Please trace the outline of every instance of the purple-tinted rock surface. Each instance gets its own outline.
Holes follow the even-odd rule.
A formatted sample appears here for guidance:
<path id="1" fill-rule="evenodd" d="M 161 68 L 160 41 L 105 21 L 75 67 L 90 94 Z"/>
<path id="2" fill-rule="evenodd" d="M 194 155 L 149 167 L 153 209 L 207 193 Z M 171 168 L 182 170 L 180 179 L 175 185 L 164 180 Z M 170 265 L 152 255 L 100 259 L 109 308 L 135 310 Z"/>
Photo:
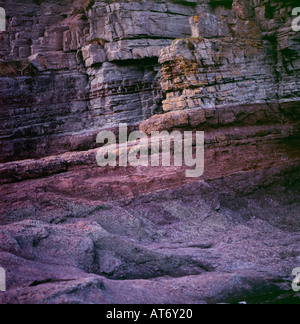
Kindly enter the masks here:
<path id="1" fill-rule="evenodd" d="M 110 1 L 56 0 L 0 2 L 7 14 L 7 32 L 0 32 L 0 266 L 7 271 L 7 292 L 0 292 L 0 304 L 85 303 L 116 304 L 128 303 L 186 304 L 233 303 L 299 303 L 299 294 L 291 289 L 293 269 L 300 266 L 299 107 L 299 33 L 292 30 L 292 9 L 298 4 L 293 0 L 282 2 L 272 0 Z M 127 122 L 131 130 L 141 130 L 148 134 L 154 131 L 205 131 L 205 171 L 201 178 L 186 178 L 186 167 L 98 167 L 96 161 L 97 148 L 96 135 L 102 129 L 117 131 L 119 122 Z"/>

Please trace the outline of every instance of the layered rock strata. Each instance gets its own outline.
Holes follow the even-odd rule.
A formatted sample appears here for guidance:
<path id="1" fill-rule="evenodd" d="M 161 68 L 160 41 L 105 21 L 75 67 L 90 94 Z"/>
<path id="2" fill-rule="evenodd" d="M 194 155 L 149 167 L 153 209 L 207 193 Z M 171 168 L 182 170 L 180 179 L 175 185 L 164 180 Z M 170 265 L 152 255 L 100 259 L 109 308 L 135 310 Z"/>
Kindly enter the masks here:
<path id="1" fill-rule="evenodd" d="M 166 94 L 166 98 L 163 102 L 163 110 L 166 112 L 192 109 L 247 105 L 259 104 L 263 105 L 277 106 L 283 109 L 293 106 L 297 114 L 299 103 L 299 80 L 298 76 L 300 66 L 299 49 L 299 34 L 291 29 L 292 20 L 289 16 L 289 7 L 277 4 L 272 7 L 273 12 L 272 19 L 267 15 L 265 6 L 257 1 L 257 6 L 251 8 L 241 1 L 235 1 L 232 10 L 225 9 L 216 11 L 215 14 L 206 13 L 190 18 L 192 38 L 177 40 L 170 46 L 163 50 L 159 61 L 162 65 L 162 89 Z"/>
<path id="2" fill-rule="evenodd" d="M 300 262 L 299 225 L 299 35 L 292 31 L 290 13 L 296 1 L 283 2 L 264 0 L 244 1 L 240 0 L 158 1 L 67 1 L 63 4 L 50 0 L 39 5 L 28 0 L 16 11 L 16 4 L 0 2 L 8 14 L 8 31 L 1 34 L 0 91 L 1 116 L 0 152 L 0 264 L 7 272 L 7 293 L 0 293 L 0 303 L 239 303 L 299 302 L 299 295 L 291 290 L 292 271 Z M 201 178 L 186 178 L 186 167 L 97 167 L 96 133 L 103 128 L 116 131 L 118 122 L 128 122 L 131 131 L 139 129 L 150 135 L 152 131 L 205 131 L 205 171 Z"/>
<path id="3" fill-rule="evenodd" d="M 284 4 L 261 0 L 249 3 L 241 1 L 218 1 L 201 0 L 181 2 L 173 1 L 107 1 L 69 1 L 62 5 L 54 1 L 38 5 L 30 1 L 22 2 L 16 11 L 16 4 L 0 3 L 7 11 L 7 33 L 1 33 L 1 85 L 0 89 L 1 115 L 1 162 L 51 155 L 89 147 L 94 144 L 95 133 L 103 127 L 114 126 L 120 122 L 137 123 L 161 112 L 165 111 L 240 104 L 297 102 L 299 97 L 299 61 L 298 34 L 291 29 L 293 1 Z"/>
<path id="4" fill-rule="evenodd" d="M 161 49 L 168 45 L 178 37 L 186 37 L 190 35 L 189 17 L 194 14 L 195 2 L 180 3 L 165 1 L 153 2 L 127 1 L 121 2 L 101 1 L 69 1 L 62 5 L 55 1 L 39 5 L 30 1 L 20 4 L 20 10 L 16 10 L 16 4 L 0 3 L 7 11 L 7 33 L 1 33 L 1 45 L 0 54 L 3 61 L 3 66 L 12 65 L 10 69 L 1 68 L 1 76 L 0 99 L 2 107 L 1 114 L 1 162 L 19 159 L 31 158 L 69 151 L 64 138 L 72 134 L 75 149 L 82 149 L 82 133 L 115 125 L 120 122 L 135 123 L 161 111 L 162 92 L 159 80 L 160 70 L 158 59 Z M 8 62 L 24 60 L 37 69 L 35 75 L 29 75 Z"/>

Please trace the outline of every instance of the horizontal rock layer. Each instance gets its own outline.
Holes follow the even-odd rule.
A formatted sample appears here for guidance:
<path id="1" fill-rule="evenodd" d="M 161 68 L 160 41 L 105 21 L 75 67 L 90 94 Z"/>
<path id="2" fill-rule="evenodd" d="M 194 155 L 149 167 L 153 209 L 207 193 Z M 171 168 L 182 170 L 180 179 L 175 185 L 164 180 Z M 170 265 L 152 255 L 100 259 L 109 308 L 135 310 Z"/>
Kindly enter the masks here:
<path id="1" fill-rule="evenodd" d="M 7 33 L 1 33 L 0 59 L 6 61 L 27 61 L 36 67 L 37 73 L 31 76 L 15 68 L 13 79 L 10 73 L 1 73 L 0 101 L 2 106 L 0 161 L 7 161 L 51 154 L 52 136 L 59 134 L 78 134 L 78 141 L 81 137 L 80 133 L 94 129 L 115 125 L 121 122 L 134 123 L 148 118 L 152 115 L 161 111 L 162 92 L 159 81 L 159 69 L 158 59 L 161 50 L 177 37 L 187 37 L 191 32 L 188 18 L 194 13 L 195 3 L 180 4 L 175 2 L 141 2 L 137 1 L 116 3 L 96 1 L 93 6 L 85 1 L 70 1 L 62 5 L 54 0 L 51 5 L 46 3 L 39 5 L 27 0 L 21 11 L 16 9 L 16 4 L 0 3 L 7 11 Z M 28 148 L 24 142 L 33 141 L 45 143 L 43 148 L 34 147 Z M 64 148 L 58 145 L 58 152 Z"/>
<path id="2" fill-rule="evenodd" d="M 162 51 L 160 59 L 162 66 L 162 88 L 167 94 L 163 106 L 164 111 L 191 109 L 201 107 L 211 107 L 234 104 L 276 102 L 299 101 L 299 81 L 297 77 L 300 66 L 298 33 L 293 31 L 291 27 L 292 22 L 287 7 L 274 6 L 274 19 L 267 24 L 261 14 L 265 7 L 256 6 L 251 15 L 237 2 L 233 10 L 225 10 L 216 14 L 203 13 L 190 19 L 193 38 L 177 40 L 169 47 Z M 279 19 L 284 22 L 279 24 Z"/>
<path id="3" fill-rule="evenodd" d="M 292 18 L 290 14 L 293 0 L 285 5 L 262 0 L 249 3 L 242 1 L 214 1 L 204 0 L 184 2 L 172 1 L 99 1 L 88 3 L 82 0 L 65 2 L 63 6 L 55 1 L 39 5 L 29 0 L 15 11 L 16 4 L 0 3 L 7 11 L 7 32 L 1 34 L 0 58 L 2 59 L 0 97 L 1 108 L 0 162 L 45 156 L 68 151 L 63 140 L 57 141 L 57 137 L 73 138 L 72 149 L 81 149 L 86 146 L 81 141 L 84 132 L 88 135 L 104 127 L 114 126 L 121 122 L 137 123 L 166 111 L 218 106 L 276 102 L 299 102 L 299 55 L 298 34 L 291 29 Z M 52 147 L 55 142 L 56 152 Z M 18 64 L 8 63 L 18 61 Z"/>

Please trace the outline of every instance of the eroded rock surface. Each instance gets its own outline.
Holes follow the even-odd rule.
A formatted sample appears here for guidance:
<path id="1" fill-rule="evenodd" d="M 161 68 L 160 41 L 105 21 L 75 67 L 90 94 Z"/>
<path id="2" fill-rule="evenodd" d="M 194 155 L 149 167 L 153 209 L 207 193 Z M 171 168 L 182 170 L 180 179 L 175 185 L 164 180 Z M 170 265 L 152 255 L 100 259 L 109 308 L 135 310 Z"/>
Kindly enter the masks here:
<path id="1" fill-rule="evenodd" d="M 0 163 L 0 264 L 7 272 L 7 292 L 0 294 L 0 303 L 237 303 L 243 301 L 251 303 L 290 302 L 299 303 L 299 295 L 291 290 L 292 270 L 300 265 L 299 140 L 299 34 L 291 30 L 291 11 L 296 1 L 281 2 L 265 0 L 119 1 L 47 1 L 37 5 L 37 1 L 10 2 L 0 1 L 0 5 L 7 10 L 7 33 L 0 33 Z M 139 129 L 150 135 L 152 131 L 205 131 L 205 172 L 201 178 L 186 178 L 186 167 L 111 167 L 99 168 L 96 162 L 96 133 L 102 129 L 116 130 L 119 122 L 128 122 L 131 131 Z"/>
<path id="2" fill-rule="evenodd" d="M 13 186 L 2 193 L 2 201 L 11 202 L 10 217 L 6 216 L 1 222 L 6 224 L 1 227 L 1 265 L 8 270 L 8 293 L 0 293 L 1 303 L 73 303 L 77 302 L 100 303 L 199 303 L 271 300 L 278 294 L 291 298 L 289 272 L 299 261 L 299 182 L 294 183 L 299 171 L 278 169 L 276 174 L 270 172 L 250 172 L 222 179 L 189 184 L 177 189 L 168 189 L 125 200 L 101 202 L 101 186 L 98 190 L 98 201 L 72 197 L 69 188 L 52 191 L 47 183 L 44 188 L 48 188 L 47 198 L 43 193 L 42 183 L 31 182 L 24 183 L 24 198 L 18 197 L 18 203 L 13 201 L 15 197 Z M 59 176 L 52 180 L 66 184 L 66 180 Z M 33 195 L 37 184 L 41 191 Z"/>

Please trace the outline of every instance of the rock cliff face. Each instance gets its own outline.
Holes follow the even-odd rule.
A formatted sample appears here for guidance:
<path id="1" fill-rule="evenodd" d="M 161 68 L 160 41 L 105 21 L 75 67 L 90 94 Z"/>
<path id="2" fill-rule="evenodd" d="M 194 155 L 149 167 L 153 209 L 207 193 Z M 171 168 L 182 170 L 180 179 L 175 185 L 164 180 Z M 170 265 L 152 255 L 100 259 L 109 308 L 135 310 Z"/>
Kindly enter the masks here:
<path id="1" fill-rule="evenodd" d="M 290 5 L 265 1 L 246 2 L 242 1 L 170 1 L 69 1 L 62 5 L 55 1 L 39 4 L 33 1 L 22 2 L 20 6 L 0 1 L 0 6 L 5 7 L 7 14 L 7 33 L 1 33 L 1 106 L 1 161 L 40 157 L 89 147 L 93 144 L 95 132 L 101 128 L 113 126 L 120 122 L 137 123 L 156 114 L 177 110 L 262 103 L 274 104 L 283 108 L 297 105 L 299 97 L 299 35 L 291 29 L 292 20 L 291 11 L 293 0 Z M 25 61 L 19 67 L 14 61 Z"/>
<path id="2" fill-rule="evenodd" d="M 229 110 L 244 106 L 246 111 L 251 111 L 251 105 L 259 103 L 262 108 L 266 104 L 272 109 L 285 111 L 289 109 L 297 110 L 299 103 L 299 81 L 297 77 L 299 70 L 299 35 L 291 29 L 290 10 L 286 5 L 275 4 L 271 7 L 272 15 L 266 13 L 266 3 L 257 1 L 255 7 L 240 1 L 236 1 L 231 9 L 219 8 L 214 14 L 204 13 L 189 19 L 192 30 L 192 38 L 176 40 L 168 47 L 163 50 L 159 61 L 162 65 L 162 89 L 166 94 L 166 98 L 163 102 L 163 111 L 168 112 L 173 112 L 190 109 L 202 109 L 228 106 Z M 192 112 L 198 117 L 199 113 Z"/>
<path id="3" fill-rule="evenodd" d="M 7 10 L 8 20 L 7 33 L 1 33 L 2 40 L 0 54 L 3 60 L 26 60 L 37 68 L 35 76 L 26 75 L 26 70 L 22 71 L 16 69 L 17 78 L 9 73 L 2 72 L 0 96 L 3 108 L 1 147 L 1 161 L 36 157 L 76 149 L 82 145 L 82 134 L 76 142 L 75 133 L 88 132 L 104 127 L 115 125 L 120 122 L 135 123 L 148 118 L 161 110 L 162 92 L 159 79 L 160 69 L 158 62 L 160 51 L 178 37 L 188 37 L 191 33 L 189 19 L 194 13 L 195 3 L 178 4 L 166 1 L 152 2 L 129 1 L 119 2 L 103 1 L 99 2 L 71 1 L 63 5 L 55 1 L 38 5 L 30 1 L 20 4 L 21 10 L 16 10 L 16 4 L 0 3 Z M 67 147 L 69 140 L 64 139 L 72 133 L 73 148 Z"/>
<path id="4" fill-rule="evenodd" d="M 299 237 L 299 106 L 300 32 L 293 32 L 291 12 L 297 1 L 253 0 L 215 0 L 99 1 L 69 0 L 62 3 L 56 0 L 12 2 L 0 1 L 7 14 L 7 31 L 0 34 L 0 266 L 8 271 L 8 292 L 0 294 L 0 303 L 234 303 L 246 300 L 253 303 L 299 301 L 299 296 L 291 291 L 291 272 L 300 262 Z M 205 130 L 205 172 L 201 179 L 185 178 L 185 167 L 153 168 L 149 167 L 99 168 L 96 163 L 96 134 L 103 129 L 115 129 L 120 122 L 128 123 L 131 130 L 139 129 L 149 134 L 153 131 L 174 130 Z"/>

